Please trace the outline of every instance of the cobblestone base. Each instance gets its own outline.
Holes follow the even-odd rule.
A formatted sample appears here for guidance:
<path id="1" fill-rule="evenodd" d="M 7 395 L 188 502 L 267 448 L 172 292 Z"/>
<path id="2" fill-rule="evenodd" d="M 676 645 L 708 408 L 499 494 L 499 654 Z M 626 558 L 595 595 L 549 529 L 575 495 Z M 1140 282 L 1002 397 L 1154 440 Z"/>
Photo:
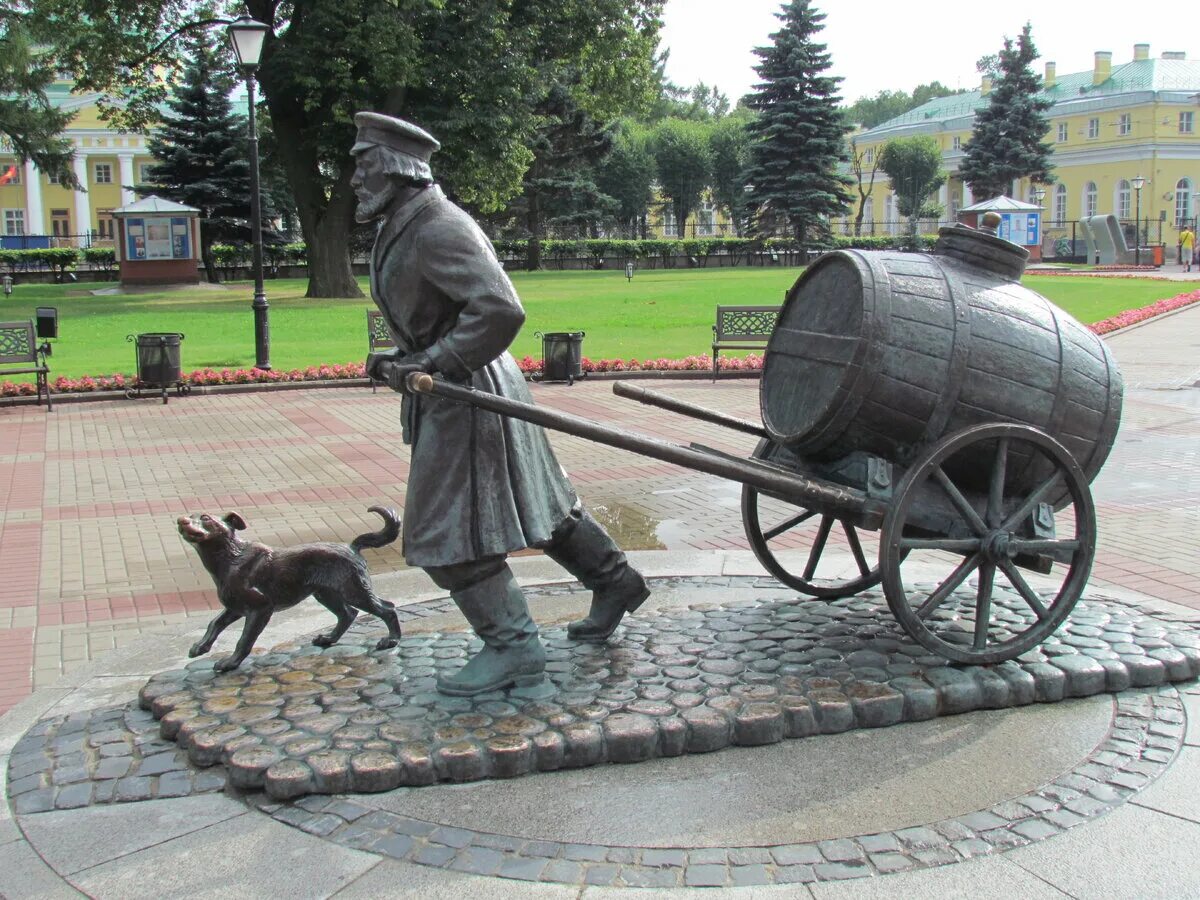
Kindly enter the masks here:
<path id="1" fill-rule="evenodd" d="M 211 658 L 154 677 L 140 692 L 141 705 L 159 719 L 162 738 L 176 741 L 196 767 L 225 764 L 232 785 L 280 799 L 353 791 L 367 793 L 447 781 L 462 782 L 618 762 L 625 763 L 886 725 L 1186 680 L 1200 675 L 1200 637 L 1190 628 L 1153 619 L 1133 607 L 1109 601 L 1082 602 L 1064 628 L 1038 649 L 1001 665 L 954 667 L 914 643 L 900 631 L 877 592 L 833 604 L 806 602 L 767 579 L 674 579 L 701 603 L 630 618 L 609 645 L 576 644 L 558 627 L 543 632 L 548 651 L 547 681 L 535 688 L 463 698 L 442 697 L 434 688 L 437 674 L 457 668 L 473 649 L 466 633 L 430 633 L 406 637 L 396 653 L 368 651 L 380 632 L 365 626 L 328 650 L 297 644 L 282 644 L 237 672 L 216 675 Z M 1015 593 L 999 593 L 996 618 L 1019 622 L 1033 613 Z"/>

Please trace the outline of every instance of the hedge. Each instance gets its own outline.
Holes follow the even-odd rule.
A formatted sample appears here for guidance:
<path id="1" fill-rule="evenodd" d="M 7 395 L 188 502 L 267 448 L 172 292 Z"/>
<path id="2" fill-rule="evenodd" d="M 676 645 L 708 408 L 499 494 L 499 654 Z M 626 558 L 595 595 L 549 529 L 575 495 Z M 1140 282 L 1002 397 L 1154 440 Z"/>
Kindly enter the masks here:
<path id="1" fill-rule="evenodd" d="M 0 249 L 0 265 L 4 265 L 10 273 L 34 269 L 49 268 L 60 279 L 68 268 L 72 268 L 78 263 L 80 252 L 77 248 L 64 247 L 64 248 L 18 249 Z"/>

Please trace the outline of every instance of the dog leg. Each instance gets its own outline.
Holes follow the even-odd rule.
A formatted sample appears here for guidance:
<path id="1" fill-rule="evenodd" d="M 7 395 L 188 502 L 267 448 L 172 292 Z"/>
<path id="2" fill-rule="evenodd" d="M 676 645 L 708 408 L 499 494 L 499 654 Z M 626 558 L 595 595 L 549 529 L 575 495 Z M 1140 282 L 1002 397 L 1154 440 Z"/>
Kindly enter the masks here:
<path id="1" fill-rule="evenodd" d="M 256 609 L 247 614 L 243 630 L 233 654 L 220 660 L 215 664 L 214 669 L 219 673 L 233 670 L 240 666 L 250 653 L 255 642 L 262 632 L 270 619 L 272 612 L 268 609 Z"/>
<path id="2" fill-rule="evenodd" d="M 209 625 L 203 637 L 190 648 L 188 656 L 192 658 L 205 654 L 211 649 L 215 641 L 222 631 L 242 616 L 227 609 L 221 612 Z"/>
<path id="3" fill-rule="evenodd" d="M 339 640 L 354 621 L 357 615 L 357 610 L 342 602 L 340 598 L 330 598 L 319 593 L 313 594 L 317 601 L 337 617 L 337 624 L 329 631 L 316 636 L 312 641 L 313 645 L 320 647 L 328 647 L 333 645 Z"/>
<path id="4" fill-rule="evenodd" d="M 401 627 L 394 606 L 390 603 L 381 601 L 372 594 L 371 599 L 374 605 L 369 611 L 384 622 L 388 629 L 388 637 L 380 639 L 376 645 L 375 650 L 384 650 L 396 647 L 402 636 Z"/>

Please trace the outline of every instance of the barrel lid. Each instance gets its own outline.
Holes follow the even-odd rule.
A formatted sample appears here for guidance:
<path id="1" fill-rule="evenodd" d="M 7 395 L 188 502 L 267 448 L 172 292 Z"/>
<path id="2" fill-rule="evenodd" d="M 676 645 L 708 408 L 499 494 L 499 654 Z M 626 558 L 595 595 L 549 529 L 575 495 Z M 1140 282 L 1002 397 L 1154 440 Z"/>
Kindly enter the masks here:
<path id="1" fill-rule="evenodd" d="M 977 229 L 959 223 L 939 229 L 939 239 L 934 248 L 933 253 L 953 258 L 1016 282 L 1024 272 L 1029 253 L 1025 248 L 997 236 L 996 227 L 999 223 L 999 215 L 989 211 L 981 217 L 982 226 Z"/>

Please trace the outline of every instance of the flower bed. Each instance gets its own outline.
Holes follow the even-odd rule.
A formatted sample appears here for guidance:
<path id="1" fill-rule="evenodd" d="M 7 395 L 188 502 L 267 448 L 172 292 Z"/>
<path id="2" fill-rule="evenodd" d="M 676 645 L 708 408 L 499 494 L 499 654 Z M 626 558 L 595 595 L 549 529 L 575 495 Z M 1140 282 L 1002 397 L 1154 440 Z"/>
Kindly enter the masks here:
<path id="1" fill-rule="evenodd" d="M 1092 324 L 1089 328 L 1099 334 L 1105 334 L 1146 320 L 1200 301 L 1200 289 L 1161 300 L 1142 308 L 1125 311 L 1115 316 Z"/>

